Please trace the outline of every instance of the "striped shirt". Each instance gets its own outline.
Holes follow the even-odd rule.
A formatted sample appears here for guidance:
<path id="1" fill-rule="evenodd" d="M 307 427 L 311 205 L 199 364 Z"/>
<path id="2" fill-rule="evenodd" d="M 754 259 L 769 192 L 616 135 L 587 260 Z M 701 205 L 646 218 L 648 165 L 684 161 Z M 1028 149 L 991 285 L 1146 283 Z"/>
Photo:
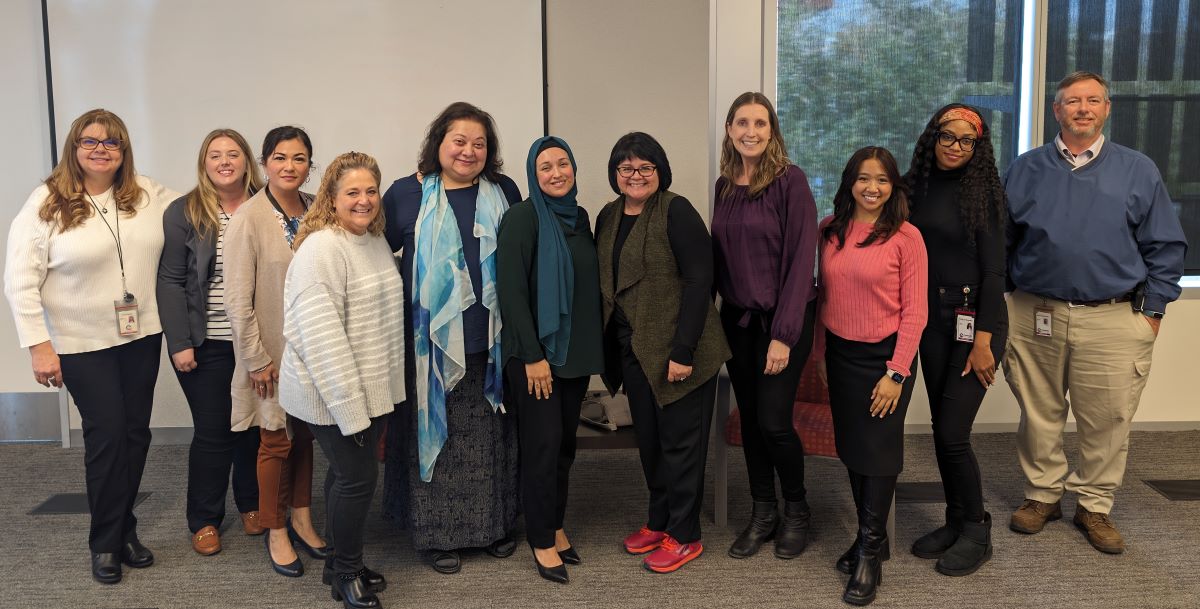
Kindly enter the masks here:
<path id="1" fill-rule="evenodd" d="M 224 299 L 223 254 L 223 239 L 230 217 L 222 210 L 220 214 L 220 223 L 215 254 L 213 271 L 209 282 L 206 309 L 206 316 L 207 320 L 206 339 L 223 340 L 228 341 L 232 340 L 231 324 L 225 310 Z"/>

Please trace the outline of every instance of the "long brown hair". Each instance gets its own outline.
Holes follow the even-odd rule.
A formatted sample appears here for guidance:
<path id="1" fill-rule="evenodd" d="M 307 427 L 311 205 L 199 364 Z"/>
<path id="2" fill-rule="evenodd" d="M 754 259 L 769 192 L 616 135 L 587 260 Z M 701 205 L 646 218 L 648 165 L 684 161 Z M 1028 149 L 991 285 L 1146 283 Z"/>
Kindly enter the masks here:
<path id="1" fill-rule="evenodd" d="M 341 178 L 349 171 L 357 169 L 364 169 L 371 173 L 378 187 L 381 180 L 381 173 L 375 159 L 368 154 L 351 151 L 340 155 L 333 160 L 326 169 L 314 202 L 304 216 L 293 242 L 293 251 L 298 251 L 303 241 L 314 232 L 331 226 L 341 231 L 341 226 L 337 218 L 335 204 L 338 189 Z M 381 200 L 379 212 L 368 226 L 368 233 L 378 236 L 382 234 L 385 226 L 385 219 Z"/>
<path id="2" fill-rule="evenodd" d="M 114 177 L 113 187 L 113 199 L 117 210 L 131 216 L 135 215 L 144 190 L 137 184 L 133 153 L 128 131 L 123 121 L 115 114 L 103 109 L 92 109 L 73 121 L 64 142 L 62 154 L 58 163 L 44 182 L 49 190 L 49 194 L 39 210 L 39 218 L 44 222 L 57 224 L 61 233 L 79 225 L 93 214 L 92 204 L 85 191 L 85 174 L 77 159 L 78 142 L 84 129 L 95 123 L 105 130 L 108 138 L 118 139 L 121 143 L 122 162 Z"/>
<path id="3" fill-rule="evenodd" d="M 836 238 L 839 251 L 844 246 L 850 222 L 854 216 L 856 205 L 852 191 L 864 161 L 872 159 L 877 160 L 882 166 L 892 185 L 892 193 L 884 204 L 873 230 L 857 247 L 866 247 L 877 241 L 881 243 L 885 242 L 898 231 L 909 215 L 909 209 L 906 184 L 902 181 L 894 156 L 884 147 L 869 146 L 860 149 L 853 154 L 843 170 L 840 185 L 834 199 L 834 211 L 832 219 L 822 232 L 822 239 L 827 241 Z"/>
<path id="4" fill-rule="evenodd" d="M 729 109 L 725 123 L 726 128 L 731 126 L 738 108 L 750 104 L 763 105 L 768 110 L 771 138 L 757 167 L 749 182 L 748 191 L 749 198 L 754 199 L 765 190 L 773 181 L 784 173 L 791 162 L 787 154 L 786 145 L 780 128 L 777 114 L 769 99 L 760 92 L 745 92 L 736 98 Z M 742 160 L 726 130 L 721 150 L 720 171 L 726 182 L 719 196 L 724 198 L 732 192 L 735 181 L 743 171 Z"/>
<path id="5" fill-rule="evenodd" d="M 220 201 L 217 191 L 206 171 L 206 159 L 209 147 L 214 140 L 221 137 L 230 138 L 239 148 L 245 163 L 245 172 L 242 178 L 242 186 L 245 196 L 249 197 L 262 188 L 263 180 L 254 159 L 253 154 L 245 138 L 235 130 L 226 128 L 212 130 L 205 138 L 200 149 L 197 165 L 197 186 L 187 194 L 185 206 L 185 215 L 198 234 L 204 237 L 218 230 L 220 225 L 219 215 Z"/>

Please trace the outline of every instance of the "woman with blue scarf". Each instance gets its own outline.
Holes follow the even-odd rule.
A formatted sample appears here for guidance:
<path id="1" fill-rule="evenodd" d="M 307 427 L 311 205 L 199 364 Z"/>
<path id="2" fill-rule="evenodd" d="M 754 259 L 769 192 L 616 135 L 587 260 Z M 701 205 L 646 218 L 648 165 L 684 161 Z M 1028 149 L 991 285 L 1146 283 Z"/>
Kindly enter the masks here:
<path id="1" fill-rule="evenodd" d="M 511 207 L 501 223 L 497 251 L 497 285 L 503 323 L 501 349 L 508 394 L 518 417 L 521 458 L 521 489 L 528 538 L 540 576 L 564 584 L 569 578 L 564 564 L 580 564 L 581 559 L 563 530 L 570 468 L 574 462 L 579 413 L 591 376 L 603 371 L 598 263 L 588 215 L 576 202 L 575 160 L 566 142 L 550 135 L 533 142 L 526 162 L 530 198 Z"/>
<path id="2" fill-rule="evenodd" d="M 425 553 L 433 568 L 440 573 L 457 573 L 461 567 L 459 549 L 480 547 L 495 557 L 508 557 L 516 547 L 509 534 L 516 525 L 519 498 L 517 485 L 518 447 L 515 417 L 506 414 L 502 402 L 501 320 L 496 285 L 496 240 L 501 217 L 509 205 L 522 199 L 515 183 L 500 173 L 502 162 L 492 116 L 470 103 L 457 102 L 447 107 L 430 125 L 419 156 L 418 173 L 395 181 L 384 195 L 385 236 L 393 252 L 399 251 L 406 303 L 403 313 L 406 333 L 405 377 L 407 401 L 395 410 L 387 433 L 384 514 L 411 533 L 414 548 Z"/>

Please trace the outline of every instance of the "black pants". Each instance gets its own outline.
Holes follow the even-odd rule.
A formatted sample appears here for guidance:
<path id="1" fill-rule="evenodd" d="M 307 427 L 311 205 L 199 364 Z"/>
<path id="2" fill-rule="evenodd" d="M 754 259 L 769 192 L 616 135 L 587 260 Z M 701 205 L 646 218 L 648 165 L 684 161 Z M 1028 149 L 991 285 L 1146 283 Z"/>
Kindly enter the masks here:
<path id="1" fill-rule="evenodd" d="M 375 455 L 385 417 L 373 418 L 367 430 L 345 437 L 337 425 L 308 425 L 330 464 L 325 484 L 326 494 L 326 546 L 336 548 L 333 567 L 336 573 L 343 574 L 355 573 L 364 567 L 363 552 L 365 523 L 376 486 L 379 464 Z"/>
<path id="2" fill-rule="evenodd" d="M 151 439 L 149 425 L 161 351 L 162 335 L 158 333 L 122 345 L 90 352 L 59 355 L 63 381 L 81 414 L 85 453 L 86 482 L 91 522 L 88 547 L 94 552 L 118 553 L 123 543 L 136 539 L 137 520 L 133 514 L 133 507 L 140 484 Z"/>
<path id="3" fill-rule="evenodd" d="M 257 455 L 259 447 L 259 429 L 253 428 L 239 432 L 231 431 L 231 394 L 229 389 L 233 376 L 235 362 L 231 341 L 208 340 L 195 349 L 196 368 L 189 372 L 176 374 L 192 414 L 194 433 L 189 452 L 186 514 L 189 528 L 193 534 L 208 525 L 220 528 L 225 514 L 226 492 L 229 485 L 231 467 L 235 503 L 239 511 L 244 513 L 258 510 Z"/>
<path id="4" fill-rule="evenodd" d="M 775 475 L 778 474 L 784 499 L 788 501 L 804 501 L 806 494 L 804 483 L 804 448 L 793 424 L 794 403 L 801 374 L 812 347 L 815 306 L 815 300 L 806 307 L 803 334 L 791 351 L 788 364 L 778 375 L 763 374 L 768 348 L 772 340 L 770 333 L 772 314 L 750 312 L 747 328 L 738 325 L 746 314 L 745 310 L 726 304 L 721 309 L 722 325 L 733 356 L 726 364 L 740 415 L 742 439 L 752 498 L 756 501 L 775 501 Z"/>
<path id="5" fill-rule="evenodd" d="M 960 376 L 973 344 L 955 341 L 952 329 L 931 316 L 930 322 L 922 336 L 919 353 L 922 371 L 929 398 L 936 456 L 943 484 L 949 518 L 964 518 L 971 522 L 981 522 L 984 518 L 984 509 L 980 469 L 971 445 L 970 436 L 973 423 L 987 390 L 973 372 Z M 991 350 L 997 364 L 1001 361 L 1007 337 L 1006 326 L 992 336 Z"/>
<path id="6" fill-rule="evenodd" d="M 646 526 L 655 531 L 666 531 L 680 543 L 691 543 L 701 539 L 699 516 L 702 502 L 707 449 L 716 392 L 716 376 L 680 399 L 663 407 L 658 404 L 641 367 L 632 351 L 627 335 L 620 342 L 624 388 L 628 397 L 643 470 L 650 494 L 649 512 Z"/>
<path id="7" fill-rule="evenodd" d="M 555 546 L 555 532 L 563 527 L 567 502 L 570 470 L 575 459 L 577 430 L 582 400 L 585 396 L 590 377 L 567 378 L 553 377 L 553 390 L 548 399 L 537 399 L 527 391 L 527 380 L 524 363 L 511 357 L 506 364 L 507 393 L 515 404 L 518 421 L 520 452 L 520 485 L 528 542 L 536 548 L 551 548 Z"/>

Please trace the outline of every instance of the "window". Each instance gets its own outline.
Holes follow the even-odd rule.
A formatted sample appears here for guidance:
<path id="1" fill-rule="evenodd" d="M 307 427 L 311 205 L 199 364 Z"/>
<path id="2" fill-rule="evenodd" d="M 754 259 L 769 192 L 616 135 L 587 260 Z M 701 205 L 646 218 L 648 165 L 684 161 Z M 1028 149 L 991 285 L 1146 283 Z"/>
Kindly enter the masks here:
<path id="1" fill-rule="evenodd" d="M 822 216 L 830 212 L 842 168 L 852 152 L 863 145 L 885 145 L 896 157 L 903 172 L 908 167 L 915 141 L 932 113 L 947 102 L 960 101 L 982 109 L 990 126 L 1001 172 L 1018 153 L 1018 132 L 1033 133 L 1031 122 L 1040 122 L 1042 141 L 1051 141 L 1058 132 L 1051 105 L 1057 80 L 1077 69 L 1091 70 L 1109 78 L 1113 109 L 1105 130 L 1107 138 L 1145 153 L 1159 166 L 1190 243 L 1185 274 L 1200 275 L 1200 0 L 779 0 L 776 44 L 777 104 L 791 159 L 807 173 Z M 1044 99 L 1032 102 L 1036 92 L 1021 90 L 1022 49 L 1044 49 Z M 1032 40 L 1037 29 L 1021 27 L 1028 1 L 1033 14 L 1044 13 L 1045 38 Z M 1021 118 L 1022 101 L 1034 114 Z"/>

